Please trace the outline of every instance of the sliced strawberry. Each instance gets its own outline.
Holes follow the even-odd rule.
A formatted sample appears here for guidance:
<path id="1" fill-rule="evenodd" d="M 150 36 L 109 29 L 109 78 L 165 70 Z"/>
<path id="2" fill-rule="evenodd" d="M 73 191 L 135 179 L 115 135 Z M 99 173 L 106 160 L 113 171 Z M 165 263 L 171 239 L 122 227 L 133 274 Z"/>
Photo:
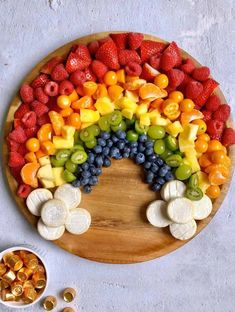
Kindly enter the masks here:
<path id="1" fill-rule="evenodd" d="M 20 184 L 17 191 L 17 195 L 22 198 L 27 198 L 30 193 L 32 190 L 31 186 L 23 183 L 21 184 Z"/>
<path id="2" fill-rule="evenodd" d="M 149 62 L 152 67 L 158 70 L 159 68 L 160 70 L 160 61 L 161 53 L 157 53 L 159 54 L 156 54 L 150 57 Z"/>
<path id="3" fill-rule="evenodd" d="M 231 110 L 229 105 L 227 104 L 223 104 L 219 106 L 217 110 L 213 113 L 212 118 L 213 116 L 213 119 L 219 120 L 225 122 L 229 119 L 230 114 Z"/>
<path id="4" fill-rule="evenodd" d="M 195 80 L 200 81 L 204 81 L 208 79 L 210 74 L 210 69 L 208 67 L 204 66 L 203 66 L 199 68 L 195 68 L 192 73 L 192 76 Z"/>
<path id="5" fill-rule="evenodd" d="M 12 131 L 9 135 L 9 139 L 13 140 L 21 144 L 22 143 L 24 143 L 27 139 L 26 135 L 25 134 L 24 129 L 20 126 L 18 127 Z"/>
<path id="6" fill-rule="evenodd" d="M 182 61 L 181 53 L 179 48 L 176 43 L 176 41 L 175 43 L 174 41 L 170 43 L 166 49 L 165 49 L 163 54 L 166 53 L 170 53 L 175 60 L 175 64 L 174 67 L 177 67 L 181 65 Z"/>
<path id="7" fill-rule="evenodd" d="M 51 76 L 54 81 L 62 81 L 68 78 L 69 75 L 65 68 L 63 64 L 59 64 L 55 66 L 51 73 Z"/>
<path id="8" fill-rule="evenodd" d="M 120 68 L 118 60 L 118 55 L 117 48 L 115 44 L 112 39 L 110 39 L 101 45 L 96 53 L 96 59 L 102 62 L 110 69 L 117 70 Z"/>
<path id="9" fill-rule="evenodd" d="M 28 103 L 22 103 L 15 112 L 14 114 L 14 118 L 19 119 L 23 119 L 21 118 L 25 115 L 24 114 L 30 111 L 30 108 Z"/>
<path id="10" fill-rule="evenodd" d="M 184 80 L 184 76 L 185 76 L 184 72 L 178 69 L 171 69 L 171 70 L 167 72 L 167 75 L 169 79 L 169 85 L 174 88 L 178 87 L 183 81 Z"/>
<path id="11" fill-rule="evenodd" d="M 112 38 L 109 36 L 99 39 L 98 43 L 99 41 L 99 48 L 101 46 L 108 41 L 112 41 L 113 42 Z"/>
<path id="12" fill-rule="evenodd" d="M 152 56 L 158 53 L 163 51 L 166 45 L 165 44 L 161 42 L 157 42 L 149 40 L 143 40 L 142 45 L 141 43 L 140 50 L 141 58 L 142 62 L 147 62 L 151 56 Z"/>
<path id="13" fill-rule="evenodd" d="M 176 59 L 175 55 L 173 55 L 170 53 L 165 52 L 161 55 L 160 62 L 160 68 L 164 70 L 164 71 L 168 71 L 172 69 L 175 65 L 176 63 Z"/>
<path id="14" fill-rule="evenodd" d="M 134 50 L 138 49 L 141 45 L 143 41 L 144 37 L 145 36 L 141 33 L 131 32 L 129 33 L 128 34 L 128 44 L 130 49 Z"/>
<path id="15" fill-rule="evenodd" d="M 23 102 L 28 103 L 32 102 L 34 99 L 34 94 L 33 89 L 29 84 L 25 83 L 21 86 L 20 91 L 20 95 Z"/>
<path id="16" fill-rule="evenodd" d="M 132 76 L 140 76 L 142 71 L 142 68 L 138 63 L 134 62 L 129 62 L 125 67 L 125 71 L 127 75 Z"/>
<path id="17" fill-rule="evenodd" d="M 40 71 L 42 73 L 47 74 L 51 74 L 53 69 L 57 66 L 56 65 L 63 63 L 63 57 L 59 56 L 56 56 L 51 59 L 45 64 L 43 66 Z"/>
<path id="18" fill-rule="evenodd" d="M 23 122 L 24 127 L 29 128 L 31 128 L 35 126 L 36 125 L 36 121 L 37 117 L 35 112 L 31 111 L 29 112 L 28 112 L 24 115 L 22 119 L 22 124 Z"/>
<path id="19" fill-rule="evenodd" d="M 99 42 L 96 40 L 91 42 L 88 44 L 88 49 L 91 55 L 95 55 L 99 47 Z"/>
<path id="20" fill-rule="evenodd" d="M 91 64 L 91 68 L 93 72 L 99 79 L 103 77 L 108 70 L 108 68 L 105 64 L 100 61 L 96 60 L 93 60 Z"/>
<path id="21" fill-rule="evenodd" d="M 219 84 L 219 83 L 214 80 L 210 78 L 204 82 L 203 83 L 203 90 L 199 96 L 194 100 L 195 104 L 196 104 L 201 107 L 204 105 L 212 93 Z"/>
<path id="22" fill-rule="evenodd" d="M 84 73 L 86 78 L 86 81 L 96 81 L 97 79 L 97 78 L 93 72 L 91 68 L 92 67 L 87 67 L 89 68 L 85 69 Z"/>
<path id="23" fill-rule="evenodd" d="M 147 63 L 144 63 L 143 67 L 142 68 L 141 78 L 146 80 L 149 81 L 153 80 L 159 73 L 158 71 Z"/>
<path id="24" fill-rule="evenodd" d="M 224 132 L 223 130 L 222 139 L 222 144 L 227 147 L 233 144 L 235 144 L 235 133 L 234 129 L 230 128 L 225 128 Z"/>
<path id="25" fill-rule="evenodd" d="M 140 56 L 138 54 L 135 50 L 121 50 L 118 55 L 119 63 L 120 65 L 124 66 L 128 63 L 130 62 L 134 62 L 140 64 L 141 62 Z"/>
<path id="26" fill-rule="evenodd" d="M 195 68 L 195 64 L 194 64 L 193 60 L 192 60 L 189 58 L 188 58 L 182 62 L 184 63 L 182 64 L 181 64 L 180 68 L 183 72 L 187 74 L 191 74 Z"/>
<path id="27" fill-rule="evenodd" d="M 110 34 L 111 39 L 112 38 L 116 45 L 118 49 L 123 50 L 121 49 L 126 49 L 128 36 L 128 33 L 115 33 L 117 34 L 113 33 L 115 34 Z"/>
<path id="28" fill-rule="evenodd" d="M 49 82 L 49 78 L 48 75 L 44 74 L 41 74 L 35 78 L 32 82 L 31 84 L 32 88 L 36 89 L 36 88 L 40 87 L 44 87 L 47 82 Z"/>
<path id="29" fill-rule="evenodd" d="M 66 70 L 68 73 L 72 73 L 76 71 L 77 70 L 82 70 L 89 66 L 90 62 L 91 61 L 84 60 L 80 58 L 78 54 L 74 52 L 70 52 L 70 53 L 66 62 Z"/>
<path id="30" fill-rule="evenodd" d="M 200 95 L 203 90 L 203 86 L 200 82 L 196 81 L 190 81 L 186 86 L 185 94 L 187 98 L 192 99 L 192 100 L 196 98 Z"/>
<path id="31" fill-rule="evenodd" d="M 10 152 L 9 155 L 9 159 L 8 163 L 9 167 L 22 167 L 25 163 L 25 161 L 22 155 L 21 155 L 17 152 Z"/>

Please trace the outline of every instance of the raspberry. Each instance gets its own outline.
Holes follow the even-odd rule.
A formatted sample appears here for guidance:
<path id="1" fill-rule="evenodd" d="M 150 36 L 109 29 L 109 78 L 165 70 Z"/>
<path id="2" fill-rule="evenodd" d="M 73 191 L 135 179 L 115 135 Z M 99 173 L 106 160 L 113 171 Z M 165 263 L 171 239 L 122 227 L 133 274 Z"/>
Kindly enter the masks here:
<path id="1" fill-rule="evenodd" d="M 25 161 L 22 155 L 21 155 L 17 152 L 10 152 L 9 155 L 9 159 L 8 163 L 9 167 L 22 167 L 25 163 Z"/>
<path id="2" fill-rule="evenodd" d="M 19 143 L 14 140 L 13 140 L 8 137 L 6 139 L 8 146 L 8 147 L 11 152 L 15 152 L 17 151 L 19 147 Z"/>
<path id="3" fill-rule="evenodd" d="M 176 60 L 174 56 L 173 57 L 171 53 L 164 52 L 161 56 L 160 61 L 160 68 L 166 71 L 168 71 L 173 68 L 176 62 Z"/>
<path id="4" fill-rule="evenodd" d="M 212 116 L 213 118 L 214 119 L 219 120 L 224 122 L 227 121 L 230 115 L 230 110 L 231 112 L 230 106 L 227 104 L 223 104 L 218 107 L 217 111 L 214 112 Z"/>
<path id="5" fill-rule="evenodd" d="M 77 85 L 82 85 L 86 80 L 86 76 L 84 72 L 79 70 L 76 71 L 70 75 L 70 80 L 74 85 L 79 86 Z"/>
<path id="6" fill-rule="evenodd" d="M 96 79 L 97 79 L 95 75 L 92 71 L 91 67 L 87 67 L 89 68 L 85 69 L 84 74 L 85 72 L 86 81 L 96 81 Z"/>
<path id="7" fill-rule="evenodd" d="M 141 45 L 143 41 L 144 37 L 145 36 L 141 33 L 130 32 L 129 34 L 128 32 L 128 44 L 130 49 L 134 50 L 138 49 Z"/>
<path id="8" fill-rule="evenodd" d="M 183 72 L 187 74 L 191 74 L 195 68 L 195 64 L 194 63 L 191 59 L 187 58 L 180 67 L 180 68 Z"/>
<path id="9" fill-rule="evenodd" d="M 58 94 L 59 87 L 58 83 L 57 83 L 53 81 L 49 81 L 49 83 L 48 81 L 44 87 L 44 90 L 45 94 L 51 97 L 59 95 Z"/>
<path id="10" fill-rule="evenodd" d="M 203 92 L 194 100 L 195 104 L 201 107 L 205 104 L 208 99 L 213 92 L 215 88 L 220 84 L 214 80 L 210 78 L 203 82 Z"/>
<path id="11" fill-rule="evenodd" d="M 25 129 L 25 133 L 27 137 L 28 138 L 35 137 L 37 134 L 38 128 L 37 126 L 33 126 L 35 127 L 27 128 Z"/>
<path id="12" fill-rule="evenodd" d="M 133 62 L 140 64 L 141 62 L 140 56 L 138 54 L 135 50 L 122 50 L 120 51 L 119 52 L 118 57 L 120 65 L 122 65 L 124 66 L 128 64 L 126 63 Z"/>
<path id="13" fill-rule="evenodd" d="M 221 141 L 222 133 L 218 134 L 218 133 L 214 134 L 210 134 L 210 139 L 213 140 L 217 140 Z"/>
<path id="14" fill-rule="evenodd" d="M 37 117 L 41 117 L 41 116 L 49 111 L 49 108 L 44 104 L 40 102 L 35 100 L 35 101 L 32 102 L 31 105 L 32 110 L 36 113 Z"/>
<path id="15" fill-rule="evenodd" d="M 38 126 L 41 126 L 47 123 L 50 123 L 50 119 L 47 113 L 44 114 L 37 118 L 37 122 Z"/>
<path id="16" fill-rule="evenodd" d="M 23 127 L 22 121 L 20 119 L 16 119 L 15 117 L 14 122 L 14 128 L 16 128 L 20 126 Z"/>
<path id="17" fill-rule="evenodd" d="M 35 78 L 31 84 L 32 88 L 36 89 L 36 88 L 45 86 L 45 85 L 49 80 L 49 79 L 48 75 L 44 74 L 40 74 L 39 76 Z"/>
<path id="18" fill-rule="evenodd" d="M 221 135 L 224 129 L 224 122 L 223 122 L 219 120 L 208 120 L 206 124 L 207 124 L 207 130 L 208 134 L 213 135 Z"/>
<path id="19" fill-rule="evenodd" d="M 61 82 L 59 86 L 59 93 L 63 95 L 68 95 L 72 93 L 74 89 L 74 87 L 72 83 L 68 80 L 65 80 Z"/>
<path id="20" fill-rule="evenodd" d="M 154 68 L 158 70 L 160 67 L 160 58 L 161 54 L 157 54 L 152 56 L 151 56 L 149 60 L 150 65 Z"/>
<path id="21" fill-rule="evenodd" d="M 20 91 L 20 95 L 23 102 L 28 103 L 32 102 L 34 99 L 34 94 L 33 89 L 29 84 L 25 83 L 21 86 Z"/>
<path id="22" fill-rule="evenodd" d="M 51 76 L 54 81 L 62 81 L 68 78 L 69 75 L 65 68 L 63 64 L 59 64 L 57 65 L 56 65 L 54 69 L 52 71 Z"/>
<path id="23" fill-rule="evenodd" d="M 96 60 L 93 60 L 92 65 L 91 63 L 91 68 L 95 75 L 100 79 L 103 77 L 108 70 L 108 68 L 105 64 L 100 61 Z"/>
<path id="24" fill-rule="evenodd" d="M 35 96 L 38 101 L 44 104 L 46 104 L 48 102 L 49 98 L 44 92 L 43 88 L 41 87 L 37 88 L 35 90 Z"/>
<path id="25" fill-rule="evenodd" d="M 186 91 L 185 89 L 186 97 L 193 100 L 194 99 L 200 95 L 203 90 L 203 86 L 200 82 L 196 81 L 190 81 L 186 86 Z"/>
<path id="26" fill-rule="evenodd" d="M 221 102 L 218 96 L 216 95 L 211 95 L 207 101 L 205 105 L 206 109 L 213 112 L 217 110 L 219 107 L 221 103 Z"/>
<path id="27" fill-rule="evenodd" d="M 132 76 L 140 76 L 141 72 L 142 72 L 142 68 L 138 63 L 134 62 L 130 62 L 125 66 L 125 70 L 127 74 L 127 75 Z"/>
<path id="28" fill-rule="evenodd" d="M 28 112 L 24 115 L 22 119 L 22 124 L 23 122 L 24 127 L 29 128 L 34 127 L 36 125 L 36 121 L 37 117 L 35 112 L 31 111 L 29 112 Z"/>
<path id="29" fill-rule="evenodd" d="M 23 166 L 22 164 L 22 166 L 14 167 L 10 167 L 10 171 L 13 177 L 14 177 L 18 184 L 24 183 L 23 182 L 21 176 L 21 170 Z"/>
<path id="30" fill-rule="evenodd" d="M 30 185 L 25 184 L 21 184 L 18 188 L 17 193 L 18 196 L 22 198 L 27 198 L 31 191 L 32 190 Z"/>
<path id="31" fill-rule="evenodd" d="M 95 55 L 99 47 L 99 42 L 96 40 L 91 42 L 88 44 L 88 49 L 91 55 Z"/>
<path id="32" fill-rule="evenodd" d="M 233 145 L 231 144 L 235 144 L 235 133 L 234 129 L 230 128 L 225 128 L 225 129 L 222 135 L 222 144 L 227 147 L 228 146 Z"/>
<path id="33" fill-rule="evenodd" d="M 20 144 L 18 150 L 17 151 L 20 155 L 24 157 L 25 155 L 28 151 L 25 145 L 26 144 Z"/>
<path id="34" fill-rule="evenodd" d="M 10 133 L 9 136 L 10 139 L 15 141 L 21 144 L 22 143 L 24 143 L 27 139 L 26 135 L 25 134 L 24 129 L 20 126 L 19 126 Z"/>
<path id="35" fill-rule="evenodd" d="M 208 110 L 203 110 L 202 112 L 204 116 L 203 119 L 206 123 L 208 120 L 211 120 L 212 114 L 212 112 Z"/>
<path id="36" fill-rule="evenodd" d="M 184 79 L 184 75 L 183 71 L 182 71 L 178 69 L 171 69 L 171 70 L 167 72 L 167 75 L 169 79 L 169 82 L 170 86 L 174 87 L 178 87 L 183 81 Z"/>
<path id="37" fill-rule="evenodd" d="M 22 118 L 25 114 L 26 113 L 30 111 L 30 109 L 29 104 L 23 103 L 18 107 L 18 108 L 15 113 L 14 116 L 14 118 L 18 119 L 22 119 Z"/>
<path id="38" fill-rule="evenodd" d="M 192 76 L 195 80 L 200 81 L 204 81 L 208 79 L 210 74 L 210 69 L 208 67 L 204 66 L 203 67 L 197 68 L 194 69 L 192 73 Z"/>

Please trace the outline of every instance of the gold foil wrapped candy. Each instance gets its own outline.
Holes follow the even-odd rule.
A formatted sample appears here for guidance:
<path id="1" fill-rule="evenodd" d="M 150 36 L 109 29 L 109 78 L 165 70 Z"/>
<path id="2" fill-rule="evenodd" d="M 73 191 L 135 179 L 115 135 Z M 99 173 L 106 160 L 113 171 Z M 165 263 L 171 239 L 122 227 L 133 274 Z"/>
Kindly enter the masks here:
<path id="1" fill-rule="evenodd" d="M 74 309 L 70 307 L 65 307 L 67 308 L 64 308 L 62 312 L 75 312 L 75 310 Z"/>
<path id="2" fill-rule="evenodd" d="M 43 306 L 46 311 L 50 311 L 54 309 L 55 308 L 57 304 L 57 300 L 56 297 L 52 296 L 48 296 L 44 299 Z"/>
<path id="3" fill-rule="evenodd" d="M 66 288 L 63 292 L 63 298 L 65 302 L 72 302 L 74 299 L 76 295 L 76 293 L 75 289 L 71 288 Z"/>

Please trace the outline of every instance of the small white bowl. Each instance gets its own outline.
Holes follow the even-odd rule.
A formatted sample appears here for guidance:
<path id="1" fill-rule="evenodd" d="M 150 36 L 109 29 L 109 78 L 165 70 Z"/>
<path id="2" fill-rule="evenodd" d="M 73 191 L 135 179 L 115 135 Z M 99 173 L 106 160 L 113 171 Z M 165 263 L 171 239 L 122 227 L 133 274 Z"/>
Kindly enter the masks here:
<path id="1" fill-rule="evenodd" d="M 36 303 L 41 299 L 45 292 L 48 284 L 48 274 L 47 269 L 45 263 L 41 257 L 37 252 L 32 249 L 26 247 L 20 246 L 16 246 L 7 249 L 1 252 L 0 253 L 0 261 L 2 260 L 3 256 L 7 253 L 13 252 L 15 251 L 24 250 L 32 253 L 35 254 L 42 263 L 45 269 L 46 281 L 46 285 L 42 292 L 41 293 L 35 301 L 29 304 L 24 304 L 23 302 L 9 301 L 3 301 L 0 296 L 0 303 L 8 307 L 10 307 L 14 309 L 25 308 L 33 306 Z"/>

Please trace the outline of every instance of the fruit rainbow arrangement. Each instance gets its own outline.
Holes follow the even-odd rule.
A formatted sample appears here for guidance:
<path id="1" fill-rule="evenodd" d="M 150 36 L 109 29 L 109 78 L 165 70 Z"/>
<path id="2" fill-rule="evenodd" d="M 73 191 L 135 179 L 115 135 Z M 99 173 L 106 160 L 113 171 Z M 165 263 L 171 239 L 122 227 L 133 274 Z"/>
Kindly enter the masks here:
<path id="1" fill-rule="evenodd" d="M 230 114 L 230 105 L 221 103 L 220 99 L 214 92 L 219 84 L 210 77 L 209 67 L 197 67 L 190 58 L 183 59 L 180 50 L 175 42 L 168 44 L 144 39 L 143 33 L 114 33 L 98 41 L 92 41 L 87 45 L 79 44 L 72 47 L 67 57 L 55 56 L 42 67 L 37 77 L 30 83 L 25 83 L 20 87 L 21 104 L 15 112 L 12 130 L 6 138 L 9 149 L 9 165 L 11 172 L 18 184 L 18 196 L 26 199 L 27 206 L 32 213 L 41 217 L 38 228 L 41 235 L 47 239 L 58 239 L 64 232 L 65 228 L 76 234 L 81 234 L 90 227 L 90 214 L 85 210 L 77 207 L 80 202 L 80 187 L 88 194 L 98 182 L 98 178 L 102 173 L 102 167 L 110 167 L 112 159 L 130 158 L 143 167 L 146 181 L 154 192 L 161 191 L 162 200 L 151 203 L 147 210 L 147 217 L 151 224 L 161 227 L 169 225 L 172 235 L 179 239 L 188 239 L 196 233 L 196 221 L 206 218 L 212 210 L 212 201 L 220 196 L 220 188 L 229 179 L 231 163 L 227 148 L 235 142 L 235 131 L 226 124 Z M 71 207 L 65 201 L 71 201 L 64 188 L 73 194 L 72 212 L 68 212 Z M 85 221 L 76 228 L 74 219 L 79 223 L 80 213 Z M 57 193 L 66 194 L 58 199 Z M 55 190 L 54 199 L 50 189 Z"/>

